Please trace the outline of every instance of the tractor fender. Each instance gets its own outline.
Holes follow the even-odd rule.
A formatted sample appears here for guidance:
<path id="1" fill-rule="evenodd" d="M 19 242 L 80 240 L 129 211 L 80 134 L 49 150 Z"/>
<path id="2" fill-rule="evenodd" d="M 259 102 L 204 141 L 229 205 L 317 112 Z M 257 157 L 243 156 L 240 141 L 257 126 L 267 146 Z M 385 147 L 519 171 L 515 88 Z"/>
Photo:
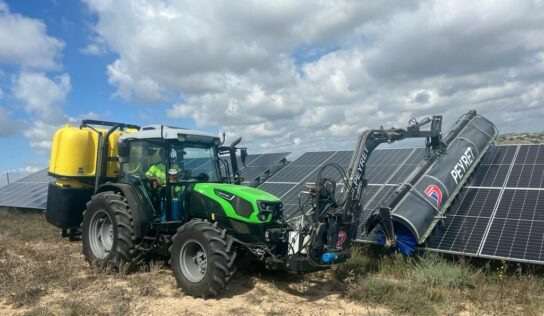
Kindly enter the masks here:
<path id="1" fill-rule="evenodd" d="M 137 190 L 132 186 L 128 184 L 118 183 L 107 183 L 100 186 L 95 194 L 108 191 L 120 192 L 127 200 L 129 206 L 132 214 L 134 226 L 134 232 L 137 239 L 143 238 L 145 234 L 145 229 L 146 225 L 150 222 L 151 218 L 147 211 L 146 206 Z"/>

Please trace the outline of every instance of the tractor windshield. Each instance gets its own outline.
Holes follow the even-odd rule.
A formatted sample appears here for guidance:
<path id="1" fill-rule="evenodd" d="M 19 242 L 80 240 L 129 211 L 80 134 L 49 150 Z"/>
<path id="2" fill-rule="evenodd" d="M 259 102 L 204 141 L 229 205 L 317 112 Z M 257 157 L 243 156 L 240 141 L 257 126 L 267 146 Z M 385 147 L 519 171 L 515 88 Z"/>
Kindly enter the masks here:
<path id="1" fill-rule="evenodd" d="M 172 146 L 170 153 L 170 168 L 182 174 L 184 179 L 195 179 L 206 182 L 219 182 L 220 176 L 218 161 L 215 147 L 209 145 L 185 143 L 177 143 Z"/>
<path id="2" fill-rule="evenodd" d="M 196 143 L 165 142 L 145 140 L 131 141 L 130 151 L 130 155 L 127 162 L 123 163 L 123 172 L 129 182 L 132 183 L 131 179 L 150 179 L 164 185 L 169 175 L 174 175 L 178 181 L 220 182 L 221 178 L 215 146 Z"/>

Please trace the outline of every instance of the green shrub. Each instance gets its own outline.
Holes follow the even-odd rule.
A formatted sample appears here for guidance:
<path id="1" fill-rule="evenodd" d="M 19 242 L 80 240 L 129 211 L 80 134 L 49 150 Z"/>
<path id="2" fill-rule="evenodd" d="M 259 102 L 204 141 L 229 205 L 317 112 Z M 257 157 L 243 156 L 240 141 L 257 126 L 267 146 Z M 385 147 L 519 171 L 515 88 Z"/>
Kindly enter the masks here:
<path id="1" fill-rule="evenodd" d="M 474 288 L 476 283 L 477 274 L 468 266 L 464 264 L 456 262 L 448 262 L 439 255 L 434 253 L 427 253 L 419 262 L 415 264 L 415 268 L 411 272 L 411 277 L 416 281 L 431 287 L 462 288 Z"/>
<path id="2" fill-rule="evenodd" d="M 359 277 L 347 287 L 347 296 L 353 299 L 369 305 L 384 305 L 397 313 L 413 315 L 435 315 L 436 311 L 432 304 L 443 301 L 443 295 L 439 292 L 432 289 L 426 288 L 414 282 L 397 282 L 383 278 L 378 275 L 371 275 L 367 277 Z"/>
<path id="3" fill-rule="evenodd" d="M 347 280 L 348 278 L 352 278 L 366 275 L 370 273 L 377 272 L 379 268 L 379 263 L 376 259 L 372 258 L 365 253 L 360 247 L 354 247 L 352 251 L 352 257 L 347 261 L 339 265 L 336 270 L 336 275 L 335 273 L 337 279 L 343 281 Z"/>

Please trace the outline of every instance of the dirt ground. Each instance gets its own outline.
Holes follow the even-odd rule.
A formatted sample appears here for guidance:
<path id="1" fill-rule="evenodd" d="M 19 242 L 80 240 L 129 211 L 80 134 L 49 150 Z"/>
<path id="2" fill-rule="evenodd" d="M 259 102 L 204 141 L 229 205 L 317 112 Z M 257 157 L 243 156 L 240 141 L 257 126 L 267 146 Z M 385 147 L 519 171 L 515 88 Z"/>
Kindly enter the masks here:
<path id="1" fill-rule="evenodd" d="M 138 272 L 126 275 L 118 272 L 103 273 L 91 267 L 83 258 L 80 242 L 70 242 L 60 237 L 58 231 L 46 223 L 43 214 L 5 214 L 0 216 L 0 315 L 98 315 L 102 314 L 199 315 L 275 315 L 296 314 L 319 315 L 339 315 L 384 314 L 387 310 L 371 308 L 344 298 L 345 284 L 335 278 L 333 272 L 320 272 L 300 277 L 278 272 L 268 272 L 249 266 L 242 266 L 224 294 L 216 299 L 196 299 L 185 295 L 176 285 L 170 269 L 160 262 L 152 262 Z"/>

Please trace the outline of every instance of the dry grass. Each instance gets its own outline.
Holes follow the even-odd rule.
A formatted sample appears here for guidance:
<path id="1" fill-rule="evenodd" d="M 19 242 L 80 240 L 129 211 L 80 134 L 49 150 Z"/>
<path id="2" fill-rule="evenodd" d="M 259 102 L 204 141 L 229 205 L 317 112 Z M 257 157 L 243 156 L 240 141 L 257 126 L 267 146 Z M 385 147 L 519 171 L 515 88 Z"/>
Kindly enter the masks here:
<path id="1" fill-rule="evenodd" d="M 446 258 L 435 253 L 427 253 L 418 257 L 406 258 L 399 255 L 375 257 L 368 253 L 368 249 L 364 247 L 354 249 L 354 258 L 349 262 L 339 266 L 336 275 L 347 283 L 346 296 L 354 300 L 373 306 L 387 307 L 395 313 L 413 315 L 436 315 L 470 313 L 468 314 L 541 315 L 544 311 L 544 279 L 536 267 L 516 265 L 508 267 L 505 262 L 488 261 L 482 266 L 480 261 L 469 263 L 464 258 Z"/>
<path id="2" fill-rule="evenodd" d="M 503 134 L 499 136 L 498 142 L 502 144 L 540 144 L 544 143 L 544 132 L 533 132 L 531 133 L 515 133 Z"/>
<path id="3" fill-rule="evenodd" d="M 8 214 L 0 217 L 0 297 L 6 305 L 29 315 L 47 315 L 52 314 L 75 315 L 91 315 L 129 312 L 133 301 L 138 298 L 159 296 L 157 283 L 165 279 L 160 274 L 162 264 L 153 262 L 141 268 L 141 272 L 130 275 L 112 272 L 104 273 L 91 268 L 84 260 L 81 254 L 80 243 L 73 243 L 61 238 L 57 230 L 46 223 L 43 214 Z"/>
<path id="4" fill-rule="evenodd" d="M 143 314 L 164 315 L 222 315 L 226 314 L 249 315 L 323 314 L 328 315 L 380 314 L 385 310 L 371 308 L 342 296 L 346 284 L 333 277 L 332 273 L 318 273 L 300 277 L 278 272 L 269 272 L 250 267 L 242 267 L 227 290 L 219 299 L 205 300 L 189 297 L 177 288 L 171 271 L 160 262 L 150 262 L 138 271 L 127 275 L 113 271 L 104 273 L 90 267 L 81 254 L 81 243 L 68 241 L 60 237 L 59 231 L 48 224 L 42 214 L 0 213 L 0 315 L 139 315 Z"/>
<path id="5" fill-rule="evenodd" d="M 135 273 L 127 275 L 117 272 L 103 273 L 91 268 L 84 260 L 80 250 L 81 244 L 60 238 L 58 231 L 46 223 L 42 214 L 10 214 L 0 216 L 0 315 L 77 315 L 174 314 L 209 315 L 235 314 L 244 315 L 327 314 L 347 314 L 382 315 L 387 313 L 412 315 L 455 314 L 493 314 L 538 315 L 544 313 L 544 280 L 540 268 L 534 266 L 508 265 L 504 262 L 486 261 L 468 262 L 464 259 L 443 257 L 436 254 L 426 254 L 412 258 L 376 254 L 365 247 L 354 248 L 354 258 L 338 267 L 335 273 L 321 272 L 299 277 L 277 272 L 268 272 L 257 269 L 243 269 L 223 296 L 217 300 L 206 301 L 185 296 L 176 286 L 170 271 L 159 262 L 151 262 Z"/>

